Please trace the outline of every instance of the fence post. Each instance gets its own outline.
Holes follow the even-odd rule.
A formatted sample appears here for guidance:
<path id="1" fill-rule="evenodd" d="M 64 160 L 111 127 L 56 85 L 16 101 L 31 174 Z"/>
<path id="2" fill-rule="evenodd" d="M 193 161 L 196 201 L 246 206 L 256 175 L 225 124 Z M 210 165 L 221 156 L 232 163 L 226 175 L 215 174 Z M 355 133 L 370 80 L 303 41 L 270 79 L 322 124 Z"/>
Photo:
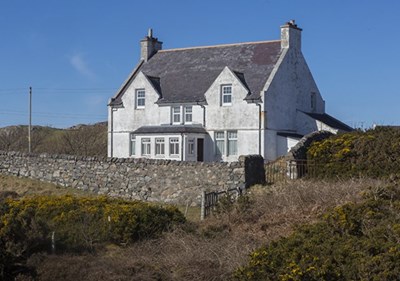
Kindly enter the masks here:
<path id="1" fill-rule="evenodd" d="M 206 192 L 204 191 L 202 191 L 201 202 L 201 209 L 200 220 L 204 220 L 205 216 L 205 206 Z"/>

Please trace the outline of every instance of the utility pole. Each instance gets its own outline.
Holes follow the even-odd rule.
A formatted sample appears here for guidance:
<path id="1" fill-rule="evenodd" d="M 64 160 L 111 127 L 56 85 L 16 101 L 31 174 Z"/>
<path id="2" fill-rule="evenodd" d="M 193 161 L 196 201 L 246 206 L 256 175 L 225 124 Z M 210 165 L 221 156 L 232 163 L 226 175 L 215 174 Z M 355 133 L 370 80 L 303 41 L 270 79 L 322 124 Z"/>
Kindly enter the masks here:
<path id="1" fill-rule="evenodd" d="M 29 118 L 28 135 L 28 152 L 31 153 L 31 135 L 32 117 L 32 87 L 30 87 L 29 90 Z"/>

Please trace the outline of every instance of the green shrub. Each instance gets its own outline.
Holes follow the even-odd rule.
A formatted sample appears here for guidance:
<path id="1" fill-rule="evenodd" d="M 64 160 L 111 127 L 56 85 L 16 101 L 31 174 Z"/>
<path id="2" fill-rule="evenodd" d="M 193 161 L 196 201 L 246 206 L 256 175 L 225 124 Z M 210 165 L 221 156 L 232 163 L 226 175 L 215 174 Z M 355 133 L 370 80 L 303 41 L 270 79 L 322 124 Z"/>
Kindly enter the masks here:
<path id="1" fill-rule="evenodd" d="M 126 201 L 119 199 L 112 199 L 105 197 L 74 197 L 66 194 L 65 196 L 40 196 L 18 199 L 5 199 L 0 209 L 0 263 L 0 280 L 4 275 L 1 271 L 6 271 L 5 266 L 24 262 L 29 256 L 36 252 L 53 250 L 51 245 L 55 245 L 56 251 L 69 251 L 76 252 L 94 249 L 97 245 L 101 245 L 107 242 L 112 242 L 121 244 L 134 242 L 138 240 L 156 237 L 174 225 L 185 222 L 184 216 L 175 207 L 163 207 L 159 205 L 136 201 Z M 3 263 L 7 259 L 7 264 Z"/>
<path id="2" fill-rule="evenodd" d="M 376 178 L 398 177 L 400 174 L 399 166 L 400 162 L 400 130 L 393 128 L 379 128 L 365 132 L 357 131 L 333 136 L 320 142 L 314 142 L 310 147 L 307 153 L 307 158 L 316 165 L 312 167 L 314 176 L 321 177 L 326 177 L 330 178 L 334 177 L 347 178 L 355 176 L 364 176 Z"/>
<path id="3" fill-rule="evenodd" d="M 365 202 L 361 204 L 348 204 L 336 208 L 324 216 L 322 222 L 312 225 L 301 227 L 290 236 L 255 251 L 250 256 L 250 261 L 248 265 L 238 269 L 233 277 L 237 280 L 302 280 L 306 281 L 319 280 L 398 280 L 400 273 L 400 215 L 400 194 L 399 187 L 385 190 L 371 191 L 365 195 Z"/>

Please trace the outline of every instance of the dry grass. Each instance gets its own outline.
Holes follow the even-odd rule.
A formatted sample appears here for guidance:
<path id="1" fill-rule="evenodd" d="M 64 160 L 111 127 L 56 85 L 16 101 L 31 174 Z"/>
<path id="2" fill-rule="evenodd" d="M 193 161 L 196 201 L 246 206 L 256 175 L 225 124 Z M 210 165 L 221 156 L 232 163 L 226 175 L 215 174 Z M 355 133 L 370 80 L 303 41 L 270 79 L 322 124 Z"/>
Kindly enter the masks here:
<path id="1" fill-rule="evenodd" d="M 80 190 L 58 186 L 57 185 L 36 180 L 25 178 L 20 178 L 13 176 L 0 175 L 0 192 L 16 192 L 20 196 L 39 195 L 56 195 L 73 194 L 78 195 L 89 194 Z"/>
<path id="2" fill-rule="evenodd" d="M 249 204 L 237 206 L 228 212 L 222 212 L 202 222 L 190 223 L 182 229 L 178 229 L 155 240 L 141 242 L 125 248 L 110 246 L 94 255 L 72 256 L 49 256 L 31 261 L 33 266 L 38 266 L 39 280 L 76 280 L 76 273 L 80 274 L 79 280 L 227 280 L 234 269 L 246 263 L 248 254 L 254 249 L 264 244 L 290 234 L 299 224 L 315 222 L 321 214 L 329 208 L 349 202 L 359 202 L 361 198 L 360 193 L 369 187 L 384 186 L 383 182 L 367 180 L 350 180 L 341 182 L 299 181 L 268 187 L 254 187 L 249 194 Z"/>

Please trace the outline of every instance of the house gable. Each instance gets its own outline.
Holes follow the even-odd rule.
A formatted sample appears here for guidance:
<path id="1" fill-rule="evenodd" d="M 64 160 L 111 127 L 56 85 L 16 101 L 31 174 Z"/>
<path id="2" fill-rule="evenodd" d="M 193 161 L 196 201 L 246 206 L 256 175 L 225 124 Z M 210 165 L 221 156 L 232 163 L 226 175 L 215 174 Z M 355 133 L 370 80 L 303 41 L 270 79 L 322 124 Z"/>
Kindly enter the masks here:
<path id="1" fill-rule="evenodd" d="M 254 104 L 250 104 L 245 100 L 250 94 L 244 78 L 240 79 L 238 74 L 226 66 L 214 81 L 206 92 L 205 96 L 207 103 L 207 119 L 208 129 L 241 128 L 249 126 L 245 124 L 257 124 L 258 120 L 258 109 Z M 223 101 L 222 91 L 225 86 L 231 86 L 231 103 L 225 104 Z"/>

